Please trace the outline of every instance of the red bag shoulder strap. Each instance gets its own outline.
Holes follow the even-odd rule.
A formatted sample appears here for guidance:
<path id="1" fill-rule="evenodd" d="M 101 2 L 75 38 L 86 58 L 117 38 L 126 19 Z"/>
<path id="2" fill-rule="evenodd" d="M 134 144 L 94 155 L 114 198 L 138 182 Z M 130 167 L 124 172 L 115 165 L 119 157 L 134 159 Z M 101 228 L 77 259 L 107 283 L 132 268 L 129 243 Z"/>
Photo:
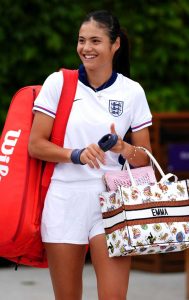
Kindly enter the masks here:
<path id="1" fill-rule="evenodd" d="M 51 140 L 54 143 L 60 146 L 64 145 L 63 144 L 66 128 L 68 120 L 72 106 L 75 95 L 77 85 L 78 77 L 78 70 L 74 70 L 62 69 L 63 74 L 64 82 L 59 102 L 53 127 L 52 131 Z"/>
<path id="2" fill-rule="evenodd" d="M 62 69 L 64 81 L 62 90 L 57 110 L 56 115 L 53 126 L 51 137 L 51 141 L 56 144 L 60 146 L 63 146 L 64 138 L 67 124 L 70 113 L 75 95 L 78 79 L 78 70 L 74 70 Z M 42 200 L 44 200 L 48 189 L 53 172 L 55 164 L 56 163 L 46 162 L 45 167 L 42 178 L 42 188 L 41 192 Z"/>

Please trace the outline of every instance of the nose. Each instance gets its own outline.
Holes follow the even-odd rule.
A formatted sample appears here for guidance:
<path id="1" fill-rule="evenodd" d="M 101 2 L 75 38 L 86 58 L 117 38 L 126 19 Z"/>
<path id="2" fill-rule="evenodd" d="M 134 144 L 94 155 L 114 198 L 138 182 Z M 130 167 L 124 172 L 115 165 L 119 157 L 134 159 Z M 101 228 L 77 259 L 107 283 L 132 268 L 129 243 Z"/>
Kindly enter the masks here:
<path id="1" fill-rule="evenodd" d="M 90 51 L 92 49 L 92 45 L 91 45 L 90 41 L 86 41 L 84 45 L 83 46 L 83 50 L 86 51 Z"/>

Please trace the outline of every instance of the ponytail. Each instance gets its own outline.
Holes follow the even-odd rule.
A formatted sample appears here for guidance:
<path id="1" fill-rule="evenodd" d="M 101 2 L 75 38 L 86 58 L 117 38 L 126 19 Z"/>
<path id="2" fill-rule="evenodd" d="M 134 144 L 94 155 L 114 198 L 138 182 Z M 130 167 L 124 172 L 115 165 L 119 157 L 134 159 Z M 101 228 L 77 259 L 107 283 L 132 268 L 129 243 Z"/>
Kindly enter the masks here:
<path id="1" fill-rule="evenodd" d="M 122 30 L 120 30 L 120 47 L 116 52 L 113 59 L 113 69 L 117 72 L 122 74 L 130 78 L 130 50 L 129 41 L 126 33 Z"/>

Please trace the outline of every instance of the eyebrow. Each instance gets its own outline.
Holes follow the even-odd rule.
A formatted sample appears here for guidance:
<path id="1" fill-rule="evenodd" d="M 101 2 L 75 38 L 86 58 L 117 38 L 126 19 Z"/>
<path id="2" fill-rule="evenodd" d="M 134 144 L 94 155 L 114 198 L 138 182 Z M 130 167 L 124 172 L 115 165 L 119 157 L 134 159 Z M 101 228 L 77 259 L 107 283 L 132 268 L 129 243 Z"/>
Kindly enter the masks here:
<path id="1" fill-rule="evenodd" d="M 91 39 L 98 38 L 96 39 L 101 39 L 103 37 L 97 36 L 88 37 Z M 82 38 L 87 39 L 83 36 L 78 35 L 80 36 L 77 38 Z"/>

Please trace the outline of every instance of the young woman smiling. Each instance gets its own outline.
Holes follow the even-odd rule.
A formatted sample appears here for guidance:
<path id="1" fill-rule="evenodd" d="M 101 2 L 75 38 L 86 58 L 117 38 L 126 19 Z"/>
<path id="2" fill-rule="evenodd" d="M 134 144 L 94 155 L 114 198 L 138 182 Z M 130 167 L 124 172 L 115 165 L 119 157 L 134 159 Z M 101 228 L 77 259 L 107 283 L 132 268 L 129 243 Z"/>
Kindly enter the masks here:
<path id="1" fill-rule="evenodd" d="M 49 140 L 63 83 L 62 72 L 54 72 L 47 78 L 37 99 L 34 106 L 35 115 L 29 143 L 29 151 L 32 156 L 43 160 L 57 162 L 45 201 L 41 226 L 42 239 L 46 248 L 51 277 L 56 300 L 82 300 L 82 274 L 86 252 L 86 243 L 90 246 L 91 259 L 96 273 L 99 300 L 125 300 L 128 286 L 130 266 L 130 257 L 109 258 L 98 196 L 99 192 L 105 190 L 101 176 L 107 171 L 120 169 L 118 158 L 120 154 L 134 166 L 148 165 L 148 159 L 143 151 L 137 150 L 134 146 L 141 146 L 151 149 L 148 128 L 151 123 L 151 115 L 143 89 L 138 83 L 130 79 L 129 68 L 129 50 L 128 39 L 121 29 L 118 20 L 107 11 L 95 11 L 86 16 L 80 27 L 77 48 L 77 52 L 82 62 L 79 68 L 79 78 L 74 102 L 67 126 L 64 144 L 64 148 L 53 145 Z M 98 140 L 108 132 L 118 134 L 118 140 L 115 146 L 109 151 L 103 152 L 98 145 Z M 132 144 L 123 141 L 124 134 L 131 129 L 131 138 Z"/>

